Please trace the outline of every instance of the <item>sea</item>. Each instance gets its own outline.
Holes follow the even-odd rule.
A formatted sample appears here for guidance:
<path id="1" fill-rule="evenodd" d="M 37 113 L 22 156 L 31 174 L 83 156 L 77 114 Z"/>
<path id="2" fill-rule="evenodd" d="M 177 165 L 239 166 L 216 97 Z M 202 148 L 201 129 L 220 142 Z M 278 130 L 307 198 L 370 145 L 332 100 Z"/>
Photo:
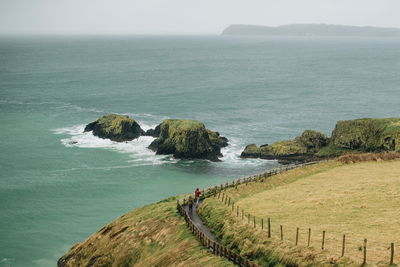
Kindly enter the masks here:
<path id="1" fill-rule="evenodd" d="M 300 135 L 305 129 L 314 129 L 330 135 L 337 121 L 342 120 L 369 117 L 400 117 L 400 38 L 282 37 L 165 36 L 0 36 L 0 266 L 55 266 L 58 259 L 74 244 L 82 241 L 103 226 L 128 211 L 175 195 L 193 192 L 196 187 L 203 188 L 267 170 L 279 166 L 278 162 L 258 159 L 241 159 L 239 155 L 247 144 L 268 144 Z M 147 148 L 153 137 L 141 137 L 132 141 L 119 143 L 95 137 L 89 132 L 82 132 L 85 125 L 108 113 L 126 114 L 138 121 L 143 129 L 150 129 L 167 118 L 192 119 L 204 122 L 206 127 L 228 138 L 230 145 L 222 150 L 221 163 L 204 160 L 178 160 L 169 155 L 157 155 Z"/>

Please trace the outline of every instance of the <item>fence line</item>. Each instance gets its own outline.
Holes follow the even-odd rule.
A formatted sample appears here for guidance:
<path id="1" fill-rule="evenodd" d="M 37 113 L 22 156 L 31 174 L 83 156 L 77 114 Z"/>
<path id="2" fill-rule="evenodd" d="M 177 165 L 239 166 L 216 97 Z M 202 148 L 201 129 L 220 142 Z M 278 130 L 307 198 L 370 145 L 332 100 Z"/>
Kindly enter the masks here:
<path id="1" fill-rule="evenodd" d="M 255 228 L 260 227 L 262 231 L 266 231 L 268 238 L 271 238 L 271 219 L 267 218 L 268 225 L 266 230 L 263 225 L 264 217 L 258 220 L 262 223 L 259 225 L 256 224 L 257 217 L 249 213 L 246 214 L 242 208 L 242 220 L 243 222 L 243 217 L 247 217 L 247 223 L 249 227 Z M 372 246 L 366 244 L 371 244 L 371 240 L 365 239 L 359 241 L 363 241 L 362 245 L 358 247 L 358 250 L 362 252 L 362 265 L 367 264 L 367 255 L 368 247 Z M 394 254 L 395 252 L 394 243 L 390 243 L 389 248 L 384 250 L 387 250 L 387 257 L 388 265 L 394 265 Z M 345 256 L 347 246 L 349 243 L 349 241 L 345 234 L 343 234 L 340 250 L 341 254 L 341 257 Z M 320 240 L 320 246 L 321 250 L 326 249 L 327 233 L 324 229 L 322 232 L 322 236 Z M 295 240 L 294 244 L 297 246 L 299 242 L 299 234 L 300 228 L 296 226 L 295 233 Z M 310 247 L 311 239 L 311 228 L 308 228 L 307 247 Z M 280 240 L 283 240 L 283 227 L 284 226 L 280 225 Z M 231 199 L 227 194 L 223 193 L 224 197 Z M 227 206 L 229 211 L 229 203 L 221 202 Z M 373 243 L 378 244 L 383 247 L 381 242 L 375 242 Z M 241 208 L 237 205 L 237 210 Z M 250 218 L 254 218 L 251 222 Z"/>
<path id="2" fill-rule="evenodd" d="M 183 199 L 183 204 L 180 204 L 180 200 L 177 200 L 177 209 L 180 215 L 183 216 L 189 228 L 192 232 L 206 248 L 211 250 L 212 253 L 218 256 L 224 257 L 236 264 L 243 267 L 260 267 L 255 263 L 250 261 L 241 255 L 214 241 L 208 238 L 208 236 L 197 227 L 189 216 L 184 207 L 186 198 Z M 225 204 L 231 205 L 231 198 L 221 191 L 231 187 L 236 187 L 240 184 L 248 184 L 249 182 L 253 182 L 272 176 L 291 169 L 302 167 L 308 165 L 314 164 L 317 162 L 310 162 L 308 163 L 293 165 L 287 165 L 284 167 L 272 169 L 266 172 L 233 180 L 231 184 L 227 183 L 218 185 L 204 189 L 202 199 L 217 195 L 219 200 L 222 192 L 221 202 Z M 232 200 L 232 212 L 234 212 L 234 203 Z M 239 216 L 239 206 L 237 206 L 237 216 Z M 256 217 L 254 217 L 254 227 L 256 227 Z M 244 215 L 244 210 L 242 210 L 242 220 Z M 268 227 L 270 230 L 270 223 L 268 220 Z M 250 224 L 250 216 L 248 219 Z"/>
<path id="3" fill-rule="evenodd" d="M 244 257 L 239 254 L 216 242 L 208 238 L 208 236 L 199 228 L 195 225 L 185 209 L 178 199 L 177 204 L 177 208 L 179 212 L 184 218 L 189 228 L 192 232 L 199 240 L 202 244 L 204 246 L 208 249 L 214 254 L 218 256 L 224 257 L 236 264 L 240 266 L 247 267 L 260 267 L 255 263 L 250 261 Z"/>
<path id="4" fill-rule="evenodd" d="M 205 188 L 203 191 L 203 199 L 214 196 L 224 204 L 230 206 L 232 205 L 231 211 L 235 213 L 234 205 L 235 205 L 234 199 L 232 199 L 223 191 L 229 188 L 237 188 L 237 186 L 242 184 L 246 185 L 251 182 L 262 181 L 267 178 L 293 169 L 315 164 L 316 162 L 309 162 L 307 163 L 292 165 L 287 165 L 279 168 L 275 168 L 263 173 L 253 175 L 244 177 L 231 181 L 231 183 L 227 182 L 211 187 Z M 202 244 L 212 251 L 216 255 L 224 257 L 237 264 L 244 267 L 249 267 L 258 266 L 238 254 L 211 240 L 194 224 L 183 207 L 178 199 L 178 202 L 177 208 L 179 212 L 185 219 L 189 227 Z M 257 228 L 256 220 L 256 216 L 253 216 L 249 213 L 246 214 L 243 208 L 240 208 L 236 203 L 236 216 L 241 218 L 243 222 L 246 217 L 248 225 Z M 368 248 L 366 243 L 370 244 L 371 240 L 363 239 L 363 245 L 357 248 L 363 253 L 363 264 L 367 263 L 367 254 Z M 388 250 L 389 251 L 388 260 L 389 265 L 394 265 L 394 260 L 395 250 L 394 243 L 391 243 Z M 272 230 L 270 217 L 267 221 L 267 229 L 264 229 L 263 218 L 259 226 L 263 231 L 267 230 L 268 238 L 272 238 Z M 341 256 L 344 256 L 348 248 L 349 240 L 344 234 L 341 245 Z M 325 249 L 326 235 L 325 229 L 320 240 L 321 250 Z M 311 228 L 308 228 L 307 247 L 309 247 L 311 243 Z M 282 225 L 280 225 L 280 240 L 284 240 L 284 230 Z M 297 245 L 299 236 L 299 229 L 301 228 L 296 227 L 296 240 L 295 244 Z M 253 222 L 250 221 L 250 217 L 253 217 Z M 185 202 L 185 197 L 182 201 Z"/>

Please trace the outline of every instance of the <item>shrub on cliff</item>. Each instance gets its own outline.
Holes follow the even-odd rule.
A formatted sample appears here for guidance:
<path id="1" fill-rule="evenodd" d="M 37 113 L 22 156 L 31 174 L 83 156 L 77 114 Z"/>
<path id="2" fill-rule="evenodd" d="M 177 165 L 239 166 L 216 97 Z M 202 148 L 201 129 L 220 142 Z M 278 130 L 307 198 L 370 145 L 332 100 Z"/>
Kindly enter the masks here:
<path id="1" fill-rule="evenodd" d="M 349 149 L 366 152 L 393 151 L 400 151 L 400 118 L 376 119 L 370 119 L 362 119 L 341 121 L 337 122 L 336 126 L 332 134 L 332 142 L 336 147 Z"/>

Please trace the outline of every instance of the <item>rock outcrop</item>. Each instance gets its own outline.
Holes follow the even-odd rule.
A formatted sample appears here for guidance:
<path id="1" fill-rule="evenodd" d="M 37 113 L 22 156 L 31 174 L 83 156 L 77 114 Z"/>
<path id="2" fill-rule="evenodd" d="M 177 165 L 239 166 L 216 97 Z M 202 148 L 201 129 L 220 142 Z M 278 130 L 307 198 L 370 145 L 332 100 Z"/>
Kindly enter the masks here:
<path id="1" fill-rule="evenodd" d="M 287 140 L 274 143 L 271 146 L 265 145 L 259 147 L 254 144 L 247 145 L 240 157 L 248 158 L 277 159 L 284 163 L 289 161 L 309 161 L 338 156 L 351 152 L 382 152 L 391 151 L 400 152 L 400 118 L 374 119 L 367 118 L 354 120 L 338 121 L 335 128 L 332 133 L 332 137 L 330 138 L 323 134 L 312 130 L 307 130 L 301 135 L 292 140 Z"/>
<path id="2" fill-rule="evenodd" d="M 340 148 L 355 150 L 366 152 L 395 151 L 400 152 L 400 118 L 389 118 L 387 119 L 363 119 L 340 121 L 337 123 L 335 128 L 332 133 L 332 144 L 337 147 Z"/>
<path id="3" fill-rule="evenodd" d="M 315 153 L 319 151 L 323 147 L 327 145 L 329 141 L 328 137 L 322 133 L 310 130 L 305 130 L 302 135 L 297 137 L 293 140 L 286 140 L 274 143 L 271 145 L 263 145 L 259 147 L 254 144 L 248 145 L 244 150 L 241 155 L 242 158 L 252 158 L 273 159 L 277 159 L 283 162 L 286 161 L 305 161 L 310 160 L 314 157 Z"/>
<path id="4" fill-rule="evenodd" d="M 127 116 L 114 114 L 108 114 L 89 124 L 85 127 L 84 132 L 93 131 L 94 135 L 104 139 L 108 139 L 119 142 L 132 140 L 140 136 L 145 134 L 137 122 Z"/>
<path id="5" fill-rule="evenodd" d="M 150 135 L 157 136 L 157 138 L 150 144 L 149 148 L 156 152 L 158 154 L 173 154 L 175 158 L 190 159 L 208 159 L 214 161 L 218 161 L 218 157 L 222 156 L 220 150 L 223 147 L 228 145 L 226 138 L 219 136 L 219 133 L 207 129 L 203 123 L 193 120 L 188 120 L 169 119 L 165 120 L 153 130 L 146 132 Z"/>

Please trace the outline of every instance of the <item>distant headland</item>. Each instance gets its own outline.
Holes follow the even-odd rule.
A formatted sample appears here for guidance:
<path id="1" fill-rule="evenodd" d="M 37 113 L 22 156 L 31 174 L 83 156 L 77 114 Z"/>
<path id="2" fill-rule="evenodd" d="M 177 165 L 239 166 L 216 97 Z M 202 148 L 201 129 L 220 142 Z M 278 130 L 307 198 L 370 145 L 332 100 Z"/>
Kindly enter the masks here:
<path id="1" fill-rule="evenodd" d="M 370 36 L 387 37 L 400 37 L 400 28 L 391 28 L 364 26 L 366 27 L 355 26 L 333 25 L 327 24 L 292 24 L 279 26 L 275 27 L 254 25 L 249 25 L 233 24 L 223 30 L 222 35 L 245 36 L 349 36 L 360 37 L 364 36 L 366 37 Z"/>

